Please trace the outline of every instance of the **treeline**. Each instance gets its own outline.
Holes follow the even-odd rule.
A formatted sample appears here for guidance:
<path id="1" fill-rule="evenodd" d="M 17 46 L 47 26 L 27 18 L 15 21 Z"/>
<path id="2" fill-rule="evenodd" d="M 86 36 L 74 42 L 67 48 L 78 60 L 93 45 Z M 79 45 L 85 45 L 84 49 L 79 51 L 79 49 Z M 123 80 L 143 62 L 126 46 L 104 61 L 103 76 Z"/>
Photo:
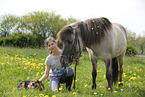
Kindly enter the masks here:
<path id="1" fill-rule="evenodd" d="M 71 17 L 72 18 L 62 18 L 61 15 L 54 14 L 56 13 L 54 12 L 48 12 L 39 11 L 35 12 L 29 13 L 23 16 L 7 15 L 1 17 L 0 20 L 0 45 L 6 46 L 9 45 L 17 46 L 22 47 L 28 47 L 26 46 L 33 47 L 39 47 L 43 46 L 44 42 L 44 41 L 48 36 L 52 36 L 52 37 L 56 38 L 56 35 L 59 30 L 64 26 L 73 22 L 74 22 L 78 21 L 76 19 Z"/>
<path id="2" fill-rule="evenodd" d="M 9 15 L 5 15 L 0 17 L 0 46 L 8 46 L 27 47 L 43 47 L 44 45 L 44 40 L 49 36 L 56 38 L 56 35 L 60 29 L 64 26 L 74 22 L 79 21 L 76 19 L 71 17 L 69 18 L 62 18 L 61 15 L 59 15 L 54 12 L 48 12 L 39 11 L 35 12 L 29 13 L 28 14 L 21 16 Z M 128 32 L 127 39 L 127 45 L 128 43 L 127 49 L 127 53 L 125 54 L 131 55 L 142 54 L 142 55 L 144 54 L 145 42 L 145 33 L 141 36 L 135 36 L 137 35 L 133 32 L 129 30 L 126 31 Z M 59 44 L 59 47 L 63 46 L 61 45 L 63 44 Z"/>

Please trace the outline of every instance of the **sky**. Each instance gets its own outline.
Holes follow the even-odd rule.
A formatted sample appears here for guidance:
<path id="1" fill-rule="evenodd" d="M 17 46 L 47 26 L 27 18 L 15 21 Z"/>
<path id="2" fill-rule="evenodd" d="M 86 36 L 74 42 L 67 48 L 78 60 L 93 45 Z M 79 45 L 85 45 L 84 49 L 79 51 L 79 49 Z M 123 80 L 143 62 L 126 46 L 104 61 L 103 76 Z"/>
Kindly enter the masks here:
<path id="1" fill-rule="evenodd" d="M 45 11 L 49 12 L 53 11 L 57 14 L 61 15 L 63 19 L 64 18 L 67 18 L 72 17 L 77 19 L 81 21 L 92 18 L 106 17 L 107 18 L 113 23 L 119 23 L 129 30 L 130 30 L 138 35 L 141 35 L 144 31 L 145 33 L 145 0 L 0 0 L 0 16 L 11 14 L 13 15 L 20 16 L 28 14 L 29 12 L 40 11 Z"/>

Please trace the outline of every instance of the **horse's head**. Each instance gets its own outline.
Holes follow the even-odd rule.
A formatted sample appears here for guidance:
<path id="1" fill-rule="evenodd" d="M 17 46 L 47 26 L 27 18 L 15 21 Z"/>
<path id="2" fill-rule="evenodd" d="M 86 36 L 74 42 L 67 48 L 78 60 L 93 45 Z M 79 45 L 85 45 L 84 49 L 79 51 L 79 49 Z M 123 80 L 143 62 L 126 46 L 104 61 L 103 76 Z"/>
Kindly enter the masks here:
<path id="1" fill-rule="evenodd" d="M 77 61 L 79 59 L 81 52 L 83 46 L 81 38 L 80 38 L 76 28 L 74 28 L 70 26 L 66 26 L 64 27 L 59 31 L 57 35 L 60 42 L 61 41 L 63 44 L 63 50 L 62 55 L 60 61 L 62 65 L 63 66 L 67 66 L 72 65 L 70 64 L 74 61 Z"/>

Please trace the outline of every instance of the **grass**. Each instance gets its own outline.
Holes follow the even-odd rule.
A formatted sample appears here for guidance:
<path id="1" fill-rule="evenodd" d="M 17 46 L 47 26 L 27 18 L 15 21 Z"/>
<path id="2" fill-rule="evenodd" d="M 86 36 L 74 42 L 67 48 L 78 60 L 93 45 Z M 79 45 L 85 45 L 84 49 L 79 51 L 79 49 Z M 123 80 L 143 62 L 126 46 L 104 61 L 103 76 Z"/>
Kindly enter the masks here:
<path id="1" fill-rule="evenodd" d="M 91 73 L 91 63 L 87 53 L 85 52 L 83 53 L 81 58 L 80 59 L 80 65 L 77 66 L 77 68 L 76 89 L 72 89 L 70 93 L 66 90 L 64 85 L 62 84 L 60 88 L 60 91 L 53 92 L 50 90 L 49 79 L 49 78 L 42 82 L 45 86 L 45 89 L 41 91 L 33 89 L 25 90 L 26 89 L 21 90 L 17 90 L 17 86 L 20 81 L 30 80 L 34 79 L 38 79 L 44 74 L 45 66 L 44 62 L 46 57 L 49 53 L 46 49 L 36 49 L 24 48 L 4 47 L 0 47 L 0 97 L 123 97 L 143 97 L 145 94 L 145 59 L 141 57 L 125 57 L 125 60 L 123 68 L 124 69 L 123 78 L 123 82 L 124 86 L 120 87 L 117 84 L 113 86 L 113 91 L 111 92 L 106 90 L 106 89 L 105 66 L 103 61 L 99 60 L 98 63 L 98 69 L 97 84 L 97 88 L 94 90 L 91 89 L 92 80 Z M 74 64 L 72 64 L 71 67 L 74 68 Z"/>

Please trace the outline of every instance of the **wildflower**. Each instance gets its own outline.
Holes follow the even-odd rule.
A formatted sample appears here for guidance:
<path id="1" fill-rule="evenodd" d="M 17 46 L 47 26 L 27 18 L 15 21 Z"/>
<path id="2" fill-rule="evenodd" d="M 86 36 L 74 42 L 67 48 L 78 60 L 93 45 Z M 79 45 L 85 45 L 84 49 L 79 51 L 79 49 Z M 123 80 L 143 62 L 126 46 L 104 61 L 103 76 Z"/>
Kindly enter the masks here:
<path id="1" fill-rule="evenodd" d="M 44 97 L 44 94 L 39 94 L 40 97 Z"/>
<path id="2" fill-rule="evenodd" d="M 15 87 L 14 90 L 17 90 L 17 87 Z"/>
<path id="3" fill-rule="evenodd" d="M 62 87 L 60 87 L 59 90 L 62 90 Z"/>
<path id="4" fill-rule="evenodd" d="M 104 78 L 106 78 L 106 75 L 104 73 Z"/>
<path id="5" fill-rule="evenodd" d="M 73 92 L 74 96 L 76 93 L 77 92 Z"/>
<path id="6" fill-rule="evenodd" d="M 85 85 L 86 88 L 88 85 Z"/>
<path id="7" fill-rule="evenodd" d="M 25 97 L 27 96 L 22 96 Z"/>
<path id="8" fill-rule="evenodd" d="M 54 97 L 56 97 L 56 95 L 51 96 Z"/>
<path id="9" fill-rule="evenodd" d="M 111 90 L 111 88 L 108 88 L 108 90 Z"/>
<path id="10" fill-rule="evenodd" d="M 123 91 L 123 89 L 119 89 L 122 91 Z"/>
<path id="11" fill-rule="evenodd" d="M 43 96 L 46 97 L 50 97 L 47 95 Z"/>
<path id="12" fill-rule="evenodd" d="M 36 54 L 33 54 L 34 57 Z"/>
<path id="13" fill-rule="evenodd" d="M 36 75 L 37 75 L 38 78 L 39 76 L 39 72 L 38 71 Z"/>
<path id="14" fill-rule="evenodd" d="M 100 95 L 103 96 L 103 94 Z"/>
<path id="15" fill-rule="evenodd" d="M 27 67 L 24 67 L 24 69 L 27 69 Z"/>
<path id="16" fill-rule="evenodd" d="M 114 91 L 115 94 L 117 91 Z"/>
<path id="17" fill-rule="evenodd" d="M 116 83 L 119 84 L 120 84 L 120 82 Z"/>
<path id="18" fill-rule="evenodd" d="M 94 92 L 94 95 L 96 95 L 98 94 Z"/>
<path id="19" fill-rule="evenodd" d="M 58 92 L 60 91 L 58 89 L 54 89 Z"/>

